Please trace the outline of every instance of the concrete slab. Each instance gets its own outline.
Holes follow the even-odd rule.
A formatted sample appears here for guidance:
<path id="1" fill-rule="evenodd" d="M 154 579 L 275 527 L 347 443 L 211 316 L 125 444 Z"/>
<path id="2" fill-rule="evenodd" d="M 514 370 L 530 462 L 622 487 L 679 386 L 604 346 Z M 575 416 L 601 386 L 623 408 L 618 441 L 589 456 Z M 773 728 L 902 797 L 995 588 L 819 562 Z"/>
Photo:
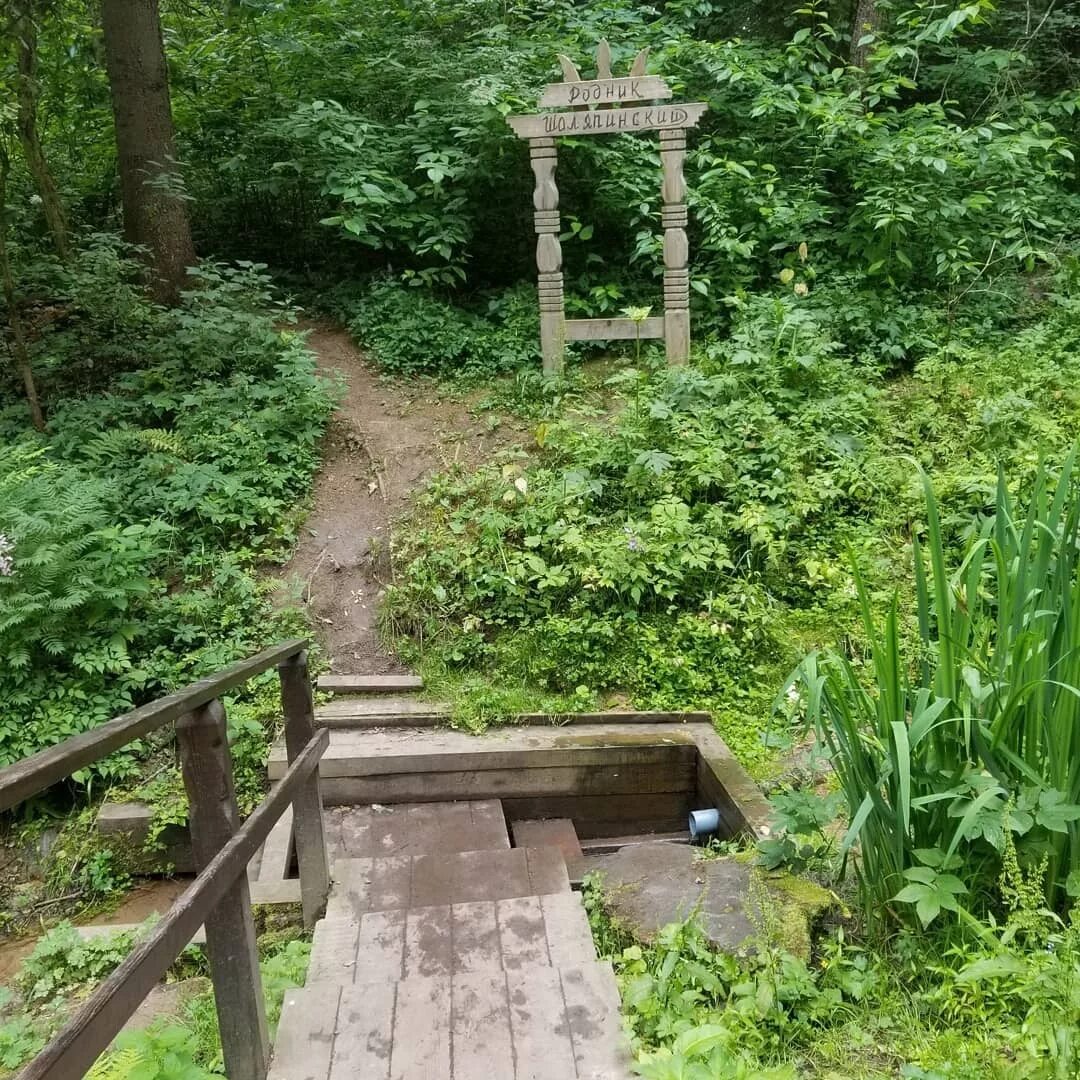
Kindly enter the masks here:
<path id="1" fill-rule="evenodd" d="M 710 941 L 718 948 L 734 954 L 751 950 L 762 926 L 777 922 L 784 946 L 797 955 L 809 956 L 811 922 L 832 904 L 828 891 L 789 875 L 759 876 L 764 889 L 752 887 L 752 875 L 761 873 L 745 862 L 731 858 L 702 859 L 697 848 L 665 843 L 631 845 L 609 855 L 585 857 L 586 870 L 600 873 L 607 900 L 615 917 L 641 940 L 650 941 L 662 926 L 696 915 Z M 767 919 L 762 904 L 771 905 Z"/>

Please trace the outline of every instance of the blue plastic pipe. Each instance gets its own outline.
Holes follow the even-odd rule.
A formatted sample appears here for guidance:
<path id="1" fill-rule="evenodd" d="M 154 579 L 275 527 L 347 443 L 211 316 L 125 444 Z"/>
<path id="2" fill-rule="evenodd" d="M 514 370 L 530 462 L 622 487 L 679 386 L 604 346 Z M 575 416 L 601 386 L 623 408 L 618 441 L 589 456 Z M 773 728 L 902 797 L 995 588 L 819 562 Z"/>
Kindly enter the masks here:
<path id="1" fill-rule="evenodd" d="M 720 823 L 720 812 L 714 808 L 692 811 L 689 815 L 689 829 L 691 838 L 696 839 L 714 834 L 718 831 Z"/>

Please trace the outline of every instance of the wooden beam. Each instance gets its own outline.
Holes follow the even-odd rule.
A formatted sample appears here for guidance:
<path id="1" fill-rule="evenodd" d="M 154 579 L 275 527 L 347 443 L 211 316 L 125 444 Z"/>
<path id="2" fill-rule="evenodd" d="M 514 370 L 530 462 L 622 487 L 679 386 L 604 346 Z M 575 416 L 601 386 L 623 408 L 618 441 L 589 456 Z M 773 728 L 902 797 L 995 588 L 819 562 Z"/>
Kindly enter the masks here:
<path id="1" fill-rule="evenodd" d="M 271 647 L 249 658 L 238 662 L 173 694 L 166 696 L 28 757 L 0 770 L 0 811 L 10 809 L 82 768 L 217 698 L 307 647 L 306 639 L 294 639 Z"/>
<path id="2" fill-rule="evenodd" d="M 539 102 L 540 107 L 557 107 L 618 104 L 630 101 L 650 101 L 672 98 L 672 92 L 665 80 L 658 76 L 637 76 L 631 77 L 589 80 L 548 84 Z"/>
<path id="3" fill-rule="evenodd" d="M 507 117 L 507 122 L 519 137 L 529 139 L 569 136 L 612 134 L 695 127 L 709 106 L 705 103 L 697 102 L 674 105 L 651 106 L 565 113 L 530 114 Z"/>
<path id="4" fill-rule="evenodd" d="M 663 338 L 665 331 L 665 321 L 663 317 L 650 317 L 639 322 L 626 318 L 565 320 L 565 331 L 567 340 L 640 340 Z"/>
<path id="5" fill-rule="evenodd" d="M 305 928 L 312 928 L 325 909 L 330 883 L 329 865 L 323 825 L 323 804 L 318 770 L 315 770 L 300 788 L 294 801 L 293 835 L 298 862 Z M 313 698 L 306 652 L 302 652 L 281 663 L 279 669 L 288 761 L 295 761 L 312 738 L 315 730 Z"/>
<path id="6" fill-rule="evenodd" d="M 18 1080 L 54 1080 L 84 1076 L 190 941 L 209 914 L 232 887 L 237 878 L 245 874 L 248 862 L 314 769 L 328 744 L 328 733 L 321 729 L 291 766 L 284 778 L 156 925 L 151 933 L 95 991 L 53 1040 L 20 1072 Z"/>

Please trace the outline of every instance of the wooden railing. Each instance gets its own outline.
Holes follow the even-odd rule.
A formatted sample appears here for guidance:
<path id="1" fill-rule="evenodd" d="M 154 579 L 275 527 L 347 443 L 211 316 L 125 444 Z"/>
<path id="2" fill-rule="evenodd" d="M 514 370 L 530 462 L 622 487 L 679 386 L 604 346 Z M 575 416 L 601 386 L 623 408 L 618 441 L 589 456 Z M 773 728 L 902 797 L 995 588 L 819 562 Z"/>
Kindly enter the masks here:
<path id="1" fill-rule="evenodd" d="M 21 1080 L 73 1080 L 85 1074 L 204 924 L 226 1073 L 231 1080 L 264 1080 L 268 1070 L 270 1050 L 247 874 L 247 865 L 287 807 L 294 806 L 294 831 L 305 925 L 312 926 L 325 906 L 329 883 L 317 765 L 329 741 L 326 729 L 316 730 L 305 640 L 292 640 L 268 649 L 203 680 L 0 770 L 0 810 L 8 809 L 137 738 L 175 721 L 198 876 L 147 936 L 97 989 L 53 1040 L 19 1074 Z M 265 801 L 239 826 L 222 695 L 276 665 L 279 673 L 289 768 Z"/>

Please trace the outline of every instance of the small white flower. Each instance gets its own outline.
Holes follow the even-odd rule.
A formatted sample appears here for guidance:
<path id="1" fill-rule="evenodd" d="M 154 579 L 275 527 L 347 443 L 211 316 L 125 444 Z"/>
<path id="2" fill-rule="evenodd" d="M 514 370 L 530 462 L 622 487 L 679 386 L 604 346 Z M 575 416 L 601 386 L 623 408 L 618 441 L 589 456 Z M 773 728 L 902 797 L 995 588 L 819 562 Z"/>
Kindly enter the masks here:
<path id="1" fill-rule="evenodd" d="M 0 577 L 9 577 L 14 575 L 14 563 L 13 556 L 14 546 L 12 541 L 4 534 L 0 532 Z"/>

